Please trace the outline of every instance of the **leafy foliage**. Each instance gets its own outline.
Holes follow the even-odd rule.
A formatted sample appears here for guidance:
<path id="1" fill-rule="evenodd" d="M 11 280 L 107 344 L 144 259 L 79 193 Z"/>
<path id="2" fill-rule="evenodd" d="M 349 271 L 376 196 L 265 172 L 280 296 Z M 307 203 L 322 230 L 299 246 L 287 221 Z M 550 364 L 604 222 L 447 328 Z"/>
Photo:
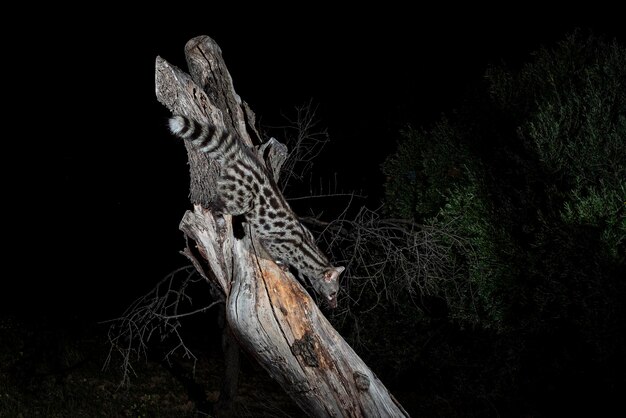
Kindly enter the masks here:
<path id="1" fill-rule="evenodd" d="M 429 131 L 408 128 L 402 131 L 403 140 L 395 153 L 387 158 L 382 168 L 386 178 L 386 199 L 389 212 L 396 216 L 418 220 L 422 220 L 426 217 L 435 215 L 445 200 L 445 193 L 454 184 L 460 180 L 462 168 L 466 159 L 466 153 L 461 142 L 462 134 L 445 118 Z"/>
<path id="2" fill-rule="evenodd" d="M 525 66 L 516 76 L 501 69 L 492 69 L 488 74 L 491 84 L 491 96 L 506 109 L 520 114 L 518 133 L 527 149 L 534 154 L 554 184 L 553 193 L 547 201 L 566 223 L 593 226 L 601 230 L 602 239 L 616 259 L 620 255 L 623 263 L 625 229 L 623 220 L 626 193 L 626 49 L 616 43 L 608 44 L 595 37 L 584 38 L 574 32 L 552 50 L 543 49 L 537 53 L 534 63 Z"/>
<path id="3" fill-rule="evenodd" d="M 502 386 L 490 388 L 493 399 L 511 388 L 542 398 L 532 387 L 537 379 L 564 388 L 575 383 L 591 392 L 593 388 L 584 380 L 602 370 L 608 374 L 609 390 L 598 396 L 614 395 L 620 372 L 626 371 L 626 312 L 623 302 L 626 296 L 626 142 L 626 47 L 575 31 L 552 48 L 542 48 L 533 54 L 532 60 L 516 71 L 501 66 L 489 68 L 484 79 L 474 87 L 465 104 L 429 129 L 404 129 L 397 151 L 385 161 L 387 210 L 391 216 L 408 218 L 447 232 L 468 244 L 449 247 L 445 258 L 464 268 L 454 271 L 455 278 L 440 285 L 437 296 L 446 303 L 448 321 L 508 350 L 508 354 L 493 352 L 488 362 L 501 365 Z M 524 380 L 515 368 L 531 371 L 532 380 Z M 563 395 L 556 389 L 551 402 Z M 428 317 L 414 319 L 423 324 Z M 543 349 L 546 356 L 536 355 Z"/>
<path id="4" fill-rule="evenodd" d="M 444 118 L 430 130 L 406 129 L 397 151 L 384 164 L 388 209 L 394 216 L 409 217 L 421 222 L 432 222 L 470 240 L 469 252 L 457 255 L 467 260 L 466 278 L 472 285 L 473 292 L 458 297 L 478 306 L 474 318 L 459 312 L 453 317 L 489 327 L 516 326 L 516 303 L 505 296 L 514 289 L 532 291 L 529 284 L 543 281 L 547 275 L 591 278 L 600 272 L 571 268 L 571 255 L 578 252 L 610 269 L 624 264 L 626 177 L 626 50 L 615 43 L 608 44 L 599 38 L 573 33 L 552 49 L 541 49 L 534 54 L 534 60 L 516 72 L 501 67 L 488 69 L 484 83 L 469 103 L 450 118 Z M 526 295 L 540 305 L 548 303 L 546 298 Z M 451 307 L 464 305 L 457 300 L 446 297 Z M 557 256 L 553 258 L 537 258 L 542 252 Z M 601 248 L 587 249 L 590 239 Z"/>

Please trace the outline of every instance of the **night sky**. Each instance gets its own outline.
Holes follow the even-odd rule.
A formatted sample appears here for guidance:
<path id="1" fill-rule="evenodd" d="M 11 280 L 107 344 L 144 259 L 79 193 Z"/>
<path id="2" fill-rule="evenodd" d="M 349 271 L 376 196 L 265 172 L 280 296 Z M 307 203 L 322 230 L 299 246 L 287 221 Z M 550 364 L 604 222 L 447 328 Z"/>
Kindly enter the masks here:
<path id="1" fill-rule="evenodd" d="M 4 80 L 12 98 L 8 103 L 18 122 L 9 131 L 5 184 L 9 194 L 9 252 L 2 290 L 2 311 L 24 314 L 68 315 L 103 320 L 118 316 L 133 299 L 149 291 L 164 275 L 188 262 L 179 252 L 185 243 L 177 224 L 190 206 L 185 148 L 166 131 L 167 109 L 157 102 L 154 92 L 154 62 L 157 55 L 184 69 L 184 44 L 194 36 L 207 35 L 218 41 L 238 94 L 251 105 L 262 125 L 273 126 L 285 123 L 281 114 L 293 115 L 294 108 L 310 101 L 318 107 L 320 126 L 328 128 L 331 140 L 319 162 L 321 172 L 337 174 L 341 186 L 347 190 L 363 190 L 375 204 L 383 183 L 379 165 L 393 149 L 400 128 L 407 123 L 425 127 L 456 106 L 470 83 L 479 81 L 488 65 L 504 63 L 514 68 L 530 58 L 531 51 L 554 42 L 576 27 L 625 42 L 623 15 L 614 10 L 598 13 L 582 11 L 575 17 L 525 10 L 505 12 L 460 11 L 454 16 L 429 10 L 362 11 L 355 15 L 324 11 L 243 17 L 237 12 L 224 13 L 209 9 L 192 13 L 191 21 L 175 11 L 149 16 L 100 9 L 66 21 L 53 20 L 45 27 L 26 26 L 10 43 L 12 78 Z"/>

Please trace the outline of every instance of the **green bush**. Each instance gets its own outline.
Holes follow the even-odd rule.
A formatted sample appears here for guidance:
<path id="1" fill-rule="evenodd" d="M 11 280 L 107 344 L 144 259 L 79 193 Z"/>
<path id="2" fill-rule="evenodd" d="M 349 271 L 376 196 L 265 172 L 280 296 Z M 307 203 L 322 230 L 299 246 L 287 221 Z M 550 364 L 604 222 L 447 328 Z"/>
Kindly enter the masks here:
<path id="1" fill-rule="evenodd" d="M 445 290 L 445 297 L 455 320 L 497 329 L 542 325 L 541 317 L 549 312 L 559 318 L 568 317 L 567 307 L 597 298 L 611 300 L 608 283 L 599 279 L 598 275 L 610 275 L 624 265 L 626 226 L 626 49 L 621 45 L 575 32 L 552 48 L 543 48 L 534 53 L 533 60 L 517 71 L 495 66 L 487 70 L 485 79 L 465 105 L 430 129 L 404 129 L 397 151 L 383 164 L 388 212 L 392 215 L 430 223 L 468 240 L 470 245 L 461 249 L 450 247 L 451 254 L 465 263 L 466 287 Z M 598 268 L 574 268 L 582 257 L 596 264 Z M 593 297 L 577 291 L 572 288 L 587 289 Z M 548 288 L 550 297 L 542 293 Z"/>
<path id="2" fill-rule="evenodd" d="M 492 96 L 502 107 L 518 116 L 518 134 L 523 140 L 524 147 L 540 161 L 552 184 L 548 205 L 553 214 L 569 224 L 579 224 L 598 228 L 601 232 L 602 240 L 613 257 L 623 262 L 625 229 L 624 225 L 626 188 L 626 48 L 616 43 L 608 43 L 597 37 L 583 37 L 578 33 L 573 33 L 553 49 L 541 49 L 535 55 L 535 60 L 527 65 L 517 74 L 501 69 L 491 69 L 488 74 Z"/>
<path id="3" fill-rule="evenodd" d="M 447 191 L 461 180 L 464 161 L 467 159 L 467 151 L 463 148 L 461 133 L 444 118 L 431 130 L 419 130 L 408 127 L 401 132 L 401 139 L 397 151 L 383 163 L 382 169 L 386 179 L 385 188 L 388 214 L 408 219 L 423 220 L 428 217 L 434 216 L 445 201 Z"/>
<path id="4" fill-rule="evenodd" d="M 626 49 L 618 43 L 575 31 L 557 44 L 537 50 L 528 63 L 514 70 L 503 66 L 489 68 L 460 107 L 429 128 L 404 128 L 397 149 L 383 164 L 387 216 L 411 220 L 436 233 L 437 239 L 417 245 L 422 252 L 413 257 L 434 257 L 450 265 L 419 281 L 430 283 L 427 289 L 410 288 L 395 303 L 380 304 L 362 316 L 373 331 L 359 327 L 360 338 L 383 360 L 382 374 L 405 370 L 424 376 L 424 400 L 433 399 L 430 389 L 450 405 L 483 399 L 500 413 L 546 416 L 573 413 L 598 413 L 597 409 L 618 401 L 626 371 L 626 258 Z M 388 283 L 408 283 L 406 269 L 388 267 L 377 291 L 383 295 Z M 436 252 L 423 248 L 427 244 L 437 245 Z M 402 295 L 398 288 L 384 294 Z M 385 328 L 392 318 L 397 327 Z M 427 267 L 414 274 L 428 275 Z M 399 358 L 407 360 L 400 365 L 393 362 Z M 572 405 L 569 411 L 562 410 L 564 404 Z M 360 299 L 371 289 L 363 288 Z"/>

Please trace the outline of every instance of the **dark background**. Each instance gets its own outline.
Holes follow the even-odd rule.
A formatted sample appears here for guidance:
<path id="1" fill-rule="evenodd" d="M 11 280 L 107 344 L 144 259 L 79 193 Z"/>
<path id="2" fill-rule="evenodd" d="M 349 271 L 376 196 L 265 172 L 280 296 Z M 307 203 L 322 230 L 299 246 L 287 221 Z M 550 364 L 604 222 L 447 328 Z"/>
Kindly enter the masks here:
<path id="1" fill-rule="evenodd" d="M 312 101 L 317 107 L 320 126 L 328 128 L 331 141 L 317 164 L 323 177 L 335 174 L 344 190 L 363 190 L 374 206 L 379 201 L 383 180 L 378 166 L 393 149 L 399 130 L 406 123 L 424 127 L 455 107 L 469 84 L 481 78 L 488 65 L 502 63 L 515 67 L 528 60 L 532 51 L 559 40 L 576 28 L 625 42 L 622 15 L 615 10 L 549 12 L 540 9 L 480 10 L 375 9 L 283 11 L 243 14 L 244 5 L 232 10 L 168 8 L 160 13 L 143 14 L 122 9 L 103 8 L 86 11 L 40 10 L 42 14 L 55 13 L 46 23 L 25 21 L 7 41 L 5 84 L 6 127 L 5 186 L 8 198 L 6 268 L 3 281 L 1 310 L 6 313 L 87 318 L 98 321 L 118 316 L 130 302 L 151 289 L 166 274 L 187 262 L 178 252 L 185 244 L 177 225 L 189 205 L 186 151 L 166 130 L 167 110 L 157 102 L 154 92 L 154 62 L 157 55 L 184 69 L 184 44 L 195 35 L 210 35 L 219 44 L 239 95 L 249 103 L 264 127 L 285 124 L 281 114 L 293 115 L 294 107 Z"/>

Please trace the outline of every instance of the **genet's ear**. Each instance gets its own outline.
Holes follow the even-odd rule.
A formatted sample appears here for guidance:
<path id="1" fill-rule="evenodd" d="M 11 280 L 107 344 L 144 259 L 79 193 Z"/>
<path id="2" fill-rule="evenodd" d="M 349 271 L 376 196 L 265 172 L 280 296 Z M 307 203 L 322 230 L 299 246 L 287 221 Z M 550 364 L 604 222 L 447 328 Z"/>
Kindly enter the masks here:
<path id="1" fill-rule="evenodd" d="M 324 278 L 326 282 L 336 281 L 341 273 L 345 270 L 345 267 L 333 267 L 333 268 L 326 271 L 324 275 Z"/>

